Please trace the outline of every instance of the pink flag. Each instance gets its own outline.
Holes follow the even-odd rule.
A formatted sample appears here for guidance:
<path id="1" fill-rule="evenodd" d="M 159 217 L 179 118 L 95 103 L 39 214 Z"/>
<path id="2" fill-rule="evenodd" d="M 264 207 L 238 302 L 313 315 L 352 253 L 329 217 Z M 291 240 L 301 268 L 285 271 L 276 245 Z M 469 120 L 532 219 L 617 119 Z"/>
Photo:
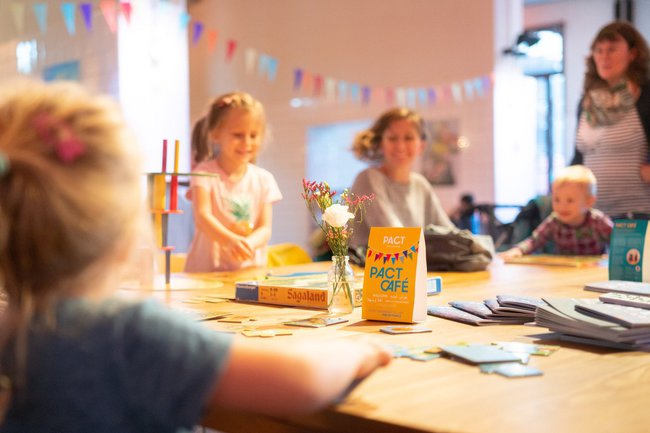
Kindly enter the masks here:
<path id="1" fill-rule="evenodd" d="M 114 0 L 101 0 L 100 5 L 104 18 L 111 32 L 115 33 L 117 29 L 116 10 L 116 6 Z"/>

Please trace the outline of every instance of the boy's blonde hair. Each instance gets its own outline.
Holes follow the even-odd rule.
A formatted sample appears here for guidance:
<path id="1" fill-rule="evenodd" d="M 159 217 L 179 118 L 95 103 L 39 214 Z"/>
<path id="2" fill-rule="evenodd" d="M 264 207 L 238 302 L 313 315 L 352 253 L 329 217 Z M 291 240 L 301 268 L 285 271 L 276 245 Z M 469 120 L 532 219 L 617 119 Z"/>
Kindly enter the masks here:
<path id="1" fill-rule="evenodd" d="M 246 92 L 230 92 L 216 98 L 211 102 L 207 113 L 193 125 L 191 149 L 193 166 L 205 160 L 214 158 L 219 150 L 214 148 L 209 136 L 210 132 L 220 127 L 227 114 L 234 109 L 244 110 L 253 113 L 259 117 L 263 128 L 262 135 L 265 140 L 267 133 L 265 112 L 261 103 Z"/>
<path id="2" fill-rule="evenodd" d="M 394 108 L 383 113 L 370 128 L 357 134 L 352 145 L 352 151 L 358 159 L 371 162 L 379 162 L 383 161 L 383 154 L 381 151 L 381 144 L 384 133 L 394 121 L 405 119 L 411 122 L 416 129 L 422 141 L 427 142 L 429 135 L 422 117 L 415 111 L 405 108 Z"/>
<path id="3" fill-rule="evenodd" d="M 587 197 L 596 197 L 597 189 L 597 181 L 592 171 L 588 168 L 582 165 L 573 165 L 564 168 L 558 172 L 552 183 L 553 188 L 567 184 L 577 184 L 583 187 L 584 190 Z"/>
<path id="4" fill-rule="evenodd" d="M 125 123 L 116 106 L 108 99 L 91 95 L 73 83 L 46 84 L 34 81 L 19 81 L 0 87 L 0 291 L 6 295 L 11 326 L 4 326 L 0 333 L 0 347 L 7 338 L 15 339 L 17 365 L 24 364 L 26 329 L 36 311 L 46 311 L 57 298 L 69 290 L 77 290 L 110 274 L 118 258 L 125 260 L 144 219 L 142 213 L 140 160 L 137 156 L 135 143 L 127 137 Z"/>

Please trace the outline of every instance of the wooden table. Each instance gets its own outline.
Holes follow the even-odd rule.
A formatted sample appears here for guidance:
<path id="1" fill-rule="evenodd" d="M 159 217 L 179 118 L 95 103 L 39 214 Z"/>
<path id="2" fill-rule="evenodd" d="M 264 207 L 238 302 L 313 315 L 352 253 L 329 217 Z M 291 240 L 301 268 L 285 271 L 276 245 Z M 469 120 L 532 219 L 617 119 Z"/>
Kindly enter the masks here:
<path id="1" fill-rule="evenodd" d="M 205 422 L 206 426 L 228 432 L 480 432 L 484 433 L 521 432 L 650 432 L 650 354 L 618 351 L 540 339 L 536 335 L 547 333 L 547 329 L 520 325 L 503 325 L 476 327 L 429 316 L 424 324 L 434 330 L 428 334 L 388 335 L 377 331 L 387 323 L 363 321 L 358 308 L 347 323 L 326 328 L 299 331 L 285 339 L 308 337 L 312 339 L 353 338 L 369 334 L 387 343 L 411 346 L 455 344 L 459 342 L 488 344 L 497 341 L 513 341 L 560 345 L 561 349 L 548 357 L 532 356 L 529 365 L 543 370 L 544 376 L 510 379 L 494 374 L 482 374 L 477 367 L 444 358 L 422 363 L 401 357 L 371 376 L 354 389 L 343 402 L 310 416 L 290 418 L 274 418 L 241 413 L 223 412 Z M 429 298 L 429 303 L 441 305 L 453 300 L 481 300 L 501 294 L 518 294 L 536 296 L 597 297 L 596 293 L 583 291 L 584 283 L 607 280 L 607 268 L 600 266 L 576 268 L 493 263 L 487 272 L 469 273 L 442 273 L 443 289 L 441 294 Z M 241 314 L 258 315 L 261 324 L 288 317 L 315 315 L 319 311 L 283 308 L 227 302 L 213 306 Z M 172 304 L 195 293 L 179 291 L 164 296 Z M 232 287 L 227 284 L 218 290 L 225 296 L 232 295 Z M 217 328 L 226 324 L 206 323 Z M 309 269 L 324 265 L 310 265 Z"/>

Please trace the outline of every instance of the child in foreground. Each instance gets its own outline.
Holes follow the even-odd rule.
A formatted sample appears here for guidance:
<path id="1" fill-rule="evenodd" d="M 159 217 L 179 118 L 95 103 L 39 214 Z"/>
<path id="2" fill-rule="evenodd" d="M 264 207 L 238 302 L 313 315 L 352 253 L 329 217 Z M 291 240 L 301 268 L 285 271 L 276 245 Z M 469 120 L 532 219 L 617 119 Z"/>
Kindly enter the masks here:
<path id="1" fill-rule="evenodd" d="M 151 301 L 133 302 L 114 297 L 114 290 L 143 230 L 148 230 L 141 189 L 142 171 L 121 117 L 110 101 L 89 95 L 77 85 L 24 82 L 0 88 L 0 296 L 7 303 L 0 311 L 0 432 L 121 432 L 186 432 L 217 407 L 278 415 L 314 411 L 340 397 L 351 384 L 389 362 L 391 354 L 380 346 L 364 341 L 333 341 L 311 345 L 295 340 L 284 340 L 281 344 L 251 342 L 210 330 Z"/>
<path id="2" fill-rule="evenodd" d="M 532 253 L 543 248 L 547 243 L 554 242 L 554 254 L 563 255 L 599 255 L 605 253 L 608 247 L 613 225 L 612 221 L 600 211 L 592 208 L 596 201 L 596 180 L 591 170 L 581 165 L 575 165 L 564 168 L 553 181 L 552 188 L 552 205 L 553 211 L 533 232 L 531 236 L 500 255 L 503 259 L 509 259 Z"/>

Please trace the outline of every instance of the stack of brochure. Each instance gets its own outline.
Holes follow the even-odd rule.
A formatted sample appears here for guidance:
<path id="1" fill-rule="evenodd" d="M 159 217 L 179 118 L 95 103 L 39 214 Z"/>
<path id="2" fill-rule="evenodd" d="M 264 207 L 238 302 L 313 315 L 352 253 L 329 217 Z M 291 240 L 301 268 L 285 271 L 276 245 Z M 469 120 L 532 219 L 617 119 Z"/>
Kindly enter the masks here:
<path id="1" fill-rule="evenodd" d="M 597 299 L 543 298 L 547 305 L 537 308 L 535 318 L 536 324 L 547 328 L 559 334 L 561 339 L 570 341 L 630 350 L 650 350 L 650 310 L 626 305 L 620 305 L 618 297 L 608 294 Z"/>
<path id="2" fill-rule="evenodd" d="M 435 316 L 470 324 L 479 326 L 483 325 L 500 324 L 521 324 L 534 321 L 536 307 L 545 304 L 540 298 L 536 298 L 513 295 L 498 295 L 496 298 L 479 301 L 455 301 L 449 302 L 449 306 L 428 306 L 428 315 Z"/>

